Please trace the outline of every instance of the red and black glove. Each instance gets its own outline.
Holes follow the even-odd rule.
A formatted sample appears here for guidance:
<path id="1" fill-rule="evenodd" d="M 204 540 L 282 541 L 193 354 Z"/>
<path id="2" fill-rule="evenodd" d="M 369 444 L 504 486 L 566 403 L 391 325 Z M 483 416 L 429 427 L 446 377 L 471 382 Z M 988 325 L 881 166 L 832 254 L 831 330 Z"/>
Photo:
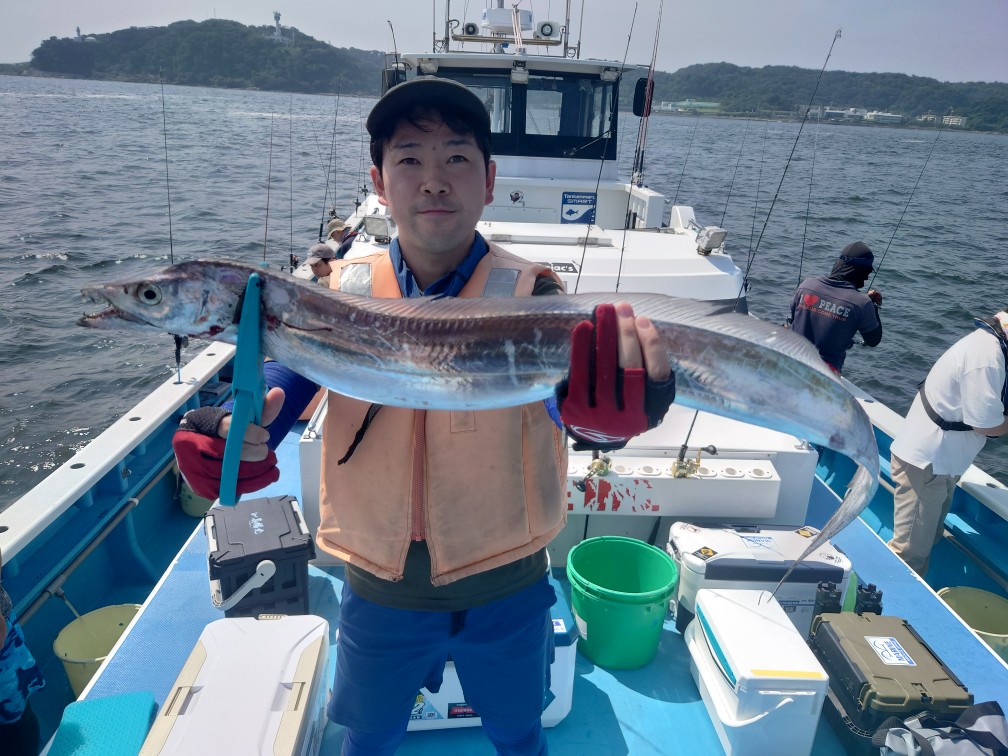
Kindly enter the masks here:
<path id="1" fill-rule="evenodd" d="M 226 439 L 217 436 L 217 426 L 230 411 L 216 407 L 202 407 L 185 413 L 173 438 L 172 444 L 181 474 L 196 494 L 212 501 L 219 496 Z M 276 453 L 271 449 L 263 461 L 242 461 L 239 465 L 236 489 L 237 494 L 251 493 L 265 487 L 279 479 Z"/>
<path id="2" fill-rule="evenodd" d="M 675 374 L 661 382 L 651 381 L 644 368 L 619 368 L 619 339 L 618 320 L 613 304 L 596 306 L 592 321 L 579 322 L 572 334 L 571 366 L 567 378 L 558 385 L 556 392 L 558 410 L 565 426 L 575 441 L 574 449 L 608 451 L 621 448 L 633 437 L 660 424 L 675 396 Z"/>

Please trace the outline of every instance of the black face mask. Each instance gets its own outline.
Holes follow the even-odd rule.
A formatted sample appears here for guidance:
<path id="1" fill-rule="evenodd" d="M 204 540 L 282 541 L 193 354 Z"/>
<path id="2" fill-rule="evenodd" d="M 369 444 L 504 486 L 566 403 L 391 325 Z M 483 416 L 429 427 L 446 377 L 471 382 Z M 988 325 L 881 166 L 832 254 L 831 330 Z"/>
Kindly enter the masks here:
<path id="1" fill-rule="evenodd" d="M 863 287 L 872 271 L 870 266 L 852 263 L 849 259 L 842 256 L 837 259 L 829 276 L 831 279 L 847 281 L 859 289 Z"/>

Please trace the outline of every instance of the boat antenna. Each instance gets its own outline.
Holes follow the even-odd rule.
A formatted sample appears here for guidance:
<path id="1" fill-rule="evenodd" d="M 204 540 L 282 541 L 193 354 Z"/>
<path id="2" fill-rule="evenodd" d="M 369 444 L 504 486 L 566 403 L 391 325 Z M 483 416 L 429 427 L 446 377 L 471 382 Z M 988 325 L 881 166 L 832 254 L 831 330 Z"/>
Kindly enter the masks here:
<path id="1" fill-rule="evenodd" d="M 915 183 L 909 195 L 888 243 L 879 260 L 879 264 L 874 267 L 874 271 L 868 286 L 869 290 L 875 279 L 896 234 L 901 224 L 906 211 L 911 201 L 939 138 L 944 127 L 944 116 L 940 126 L 919 174 Z"/>
<path id="2" fill-rule="evenodd" d="M 733 187 L 745 143 L 748 130 L 751 120 L 751 116 L 746 122 L 746 126 L 740 146 L 732 178 L 729 187 L 725 205 L 719 225 L 722 227 L 724 226 L 724 221 L 732 192 Z"/>
<path id="3" fill-rule="evenodd" d="M 799 262 L 798 275 L 798 285 L 802 280 L 802 270 L 807 234 L 807 229 L 810 212 L 810 206 L 814 177 L 814 170 L 821 117 L 821 108 L 817 114 L 817 126 L 816 130 L 811 163 L 809 186 L 803 234 L 803 239 Z"/>
<path id="4" fill-rule="evenodd" d="M 613 97 L 610 112 L 610 126 L 600 138 L 605 138 L 600 159 L 595 191 L 596 205 L 602 172 L 604 168 L 606 150 L 608 146 L 608 142 L 612 136 L 612 125 L 613 119 L 618 118 L 618 101 Z M 635 3 L 622 64 L 618 76 L 618 80 L 622 78 L 630 45 L 639 3 Z M 591 222 L 584 236 L 584 243 L 582 247 L 582 253 L 574 288 L 574 293 L 577 293 L 586 253 Z M 625 242 L 626 229 L 624 227 L 624 238 L 620 254 L 620 262 L 615 287 L 618 292 Z M 628 192 L 627 207 L 629 212 L 630 197 Z M 573 150 L 569 155 L 573 157 Z"/>
<path id="5" fill-rule="evenodd" d="M 170 265 L 174 265 L 173 252 L 173 240 L 171 210 L 168 150 L 167 141 L 166 112 L 164 88 L 162 72 L 159 66 L 159 78 L 161 89 L 164 146 L 165 152 L 165 168 L 168 212 L 169 234 Z M 188 346 L 188 338 L 177 334 L 172 334 L 175 346 L 174 352 L 177 378 L 176 385 L 181 385 L 181 350 Z"/>
<path id="6" fill-rule="evenodd" d="M 749 258 L 743 280 L 742 287 L 736 296 L 736 304 L 743 294 L 751 267 L 768 224 L 772 211 L 780 192 L 789 166 L 820 84 L 825 70 L 836 42 L 841 37 L 842 29 L 837 29 L 826 57 L 817 79 L 816 84 L 804 113 L 799 129 L 787 160 L 779 182 L 756 243 Z"/>
<path id="7" fill-rule="evenodd" d="M 270 197 L 271 179 L 271 171 L 273 148 L 273 133 L 274 115 L 271 111 L 270 138 L 270 148 L 269 152 L 266 201 L 264 228 L 263 261 L 263 265 L 266 266 L 266 255 L 268 235 L 268 218 Z"/>
<path id="8" fill-rule="evenodd" d="M 584 0 L 582 0 L 579 20 L 578 41 L 572 57 L 580 59 L 581 42 L 583 27 L 584 5 Z M 565 43 L 565 50 L 567 50 L 567 56 L 570 57 L 569 50 Z M 636 13 L 636 3 L 635 5 L 635 15 Z M 569 8 L 569 1 L 568 3 L 568 10 Z M 569 16 L 569 9 L 568 11 L 568 18 Z"/>

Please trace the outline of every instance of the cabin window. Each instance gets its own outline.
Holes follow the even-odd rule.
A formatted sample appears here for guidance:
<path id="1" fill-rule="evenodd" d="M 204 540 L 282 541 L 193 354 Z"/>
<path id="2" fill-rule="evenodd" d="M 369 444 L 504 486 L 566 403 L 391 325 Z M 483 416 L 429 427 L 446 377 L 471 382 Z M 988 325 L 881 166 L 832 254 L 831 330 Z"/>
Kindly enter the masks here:
<path id="1" fill-rule="evenodd" d="M 457 80 L 478 95 L 487 107 L 491 120 L 493 155 L 521 155 L 615 160 L 617 151 L 614 103 L 618 95 L 618 82 L 604 82 L 597 76 L 531 72 L 527 84 L 512 84 L 509 70 L 498 73 L 443 69 L 438 74 Z"/>
<path id="2" fill-rule="evenodd" d="M 612 84 L 590 79 L 540 75 L 530 77 L 527 87 L 525 133 L 531 135 L 548 135 L 566 137 L 600 137 L 608 124 L 612 100 Z"/>

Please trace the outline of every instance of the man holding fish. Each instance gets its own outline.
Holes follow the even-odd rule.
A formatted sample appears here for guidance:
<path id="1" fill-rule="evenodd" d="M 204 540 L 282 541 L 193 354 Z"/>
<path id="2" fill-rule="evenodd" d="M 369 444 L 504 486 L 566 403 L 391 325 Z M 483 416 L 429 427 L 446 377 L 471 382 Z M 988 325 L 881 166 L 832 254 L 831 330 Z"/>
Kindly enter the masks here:
<path id="1" fill-rule="evenodd" d="M 623 304 L 602 304 L 572 331 L 570 371 L 553 398 L 519 406 L 471 410 L 431 410 L 371 403 L 330 392 L 323 442 L 319 547 L 347 562 L 330 718 L 346 727 L 343 754 L 392 754 L 403 738 L 418 689 L 438 686 L 446 658 L 453 658 L 467 697 L 499 754 L 546 754 L 540 716 L 544 708 L 553 631 L 549 613 L 556 596 L 548 581 L 547 544 L 564 526 L 567 452 L 563 429 L 583 448 L 614 449 L 661 421 L 676 393 L 665 345 L 652 322 Z M 330 288 L 378 298 L 524 296 L 561 293 L 561 282 L 549 269 L 514 256 L 485 241 L 474 229 L 484 207 L 492 201 L 496 167 L 490 156 L 490 119 L 481 99 L 461 84 L 434 77 L 420 77 L 388 90 L 369 115 L 373 184 L 399 229 L 388 251 L 352 260 L 333 261 Z M 237 492 L 256 491 L 279 478 L 269 438 L 282 439 L 317 387 L 280 363 L 266 363 L 268 390 L 261 425 L 247 429 Z M 223 446 L 231 418 L 218 408 L 187 412 L 174 443 L 180 469 L 196 492 L 211 499 L 218 494 Z"/>
<path id="2" fill-rule="evenodd" d="M 546 544 L 564 525 L 566 456 L 561 424 L 581 448 L 613 449 L 660 421 L 671 403 L 788 433 L 846 455 L 858 464 L 841 503 L 796 561 L 796 565 L 858 516 L 878 488 L 879 454 L 871 420 L 808 340 L 787 329 L 704 302 L 649 293 L 629 293 L 614 307 L 609 293 L 563 295 L 553 272 L 487 244 L 473 229 L 494 189 L 495 166 L 489 159 L 489 118 L 468 89 L 442 79 L 423 77 L 389 91 L 369 116 L 375 188 L 401 230 L 386 252 L 336 262 L 329 289 L 246 263 L 221 259 L 188 261 L 137 279 L 86 286 L 84 296 L 110 305 L 77 321 L 89 328 L 132 328 L 237 343 L 243 297 L 254 272 L 260 283 L 260 351 L 276 359 L 263 367 L 269 387 L 261 425 L 247 429 L 236 491 L 255 492 L 278 479 L 274 449 L 320 385 L 330 389 L 323 441 L 320 547 L 347 560 L 347 594 L 341 604 L 339 666 L 330 716 L 348 726 L 347 753 L 392 753 L 403 735 L 409 707 L 401 702 L 425 683 L 435 684 L 450 651 L 469 699 L 501 753 L 540 753 L 546 748 L 539 723 L 549 642 Z M 214 499 L 220 483 L 228 411 L 210 406 L 187 413 L 173 441 L 180 468 L 197 494 Z"/>

